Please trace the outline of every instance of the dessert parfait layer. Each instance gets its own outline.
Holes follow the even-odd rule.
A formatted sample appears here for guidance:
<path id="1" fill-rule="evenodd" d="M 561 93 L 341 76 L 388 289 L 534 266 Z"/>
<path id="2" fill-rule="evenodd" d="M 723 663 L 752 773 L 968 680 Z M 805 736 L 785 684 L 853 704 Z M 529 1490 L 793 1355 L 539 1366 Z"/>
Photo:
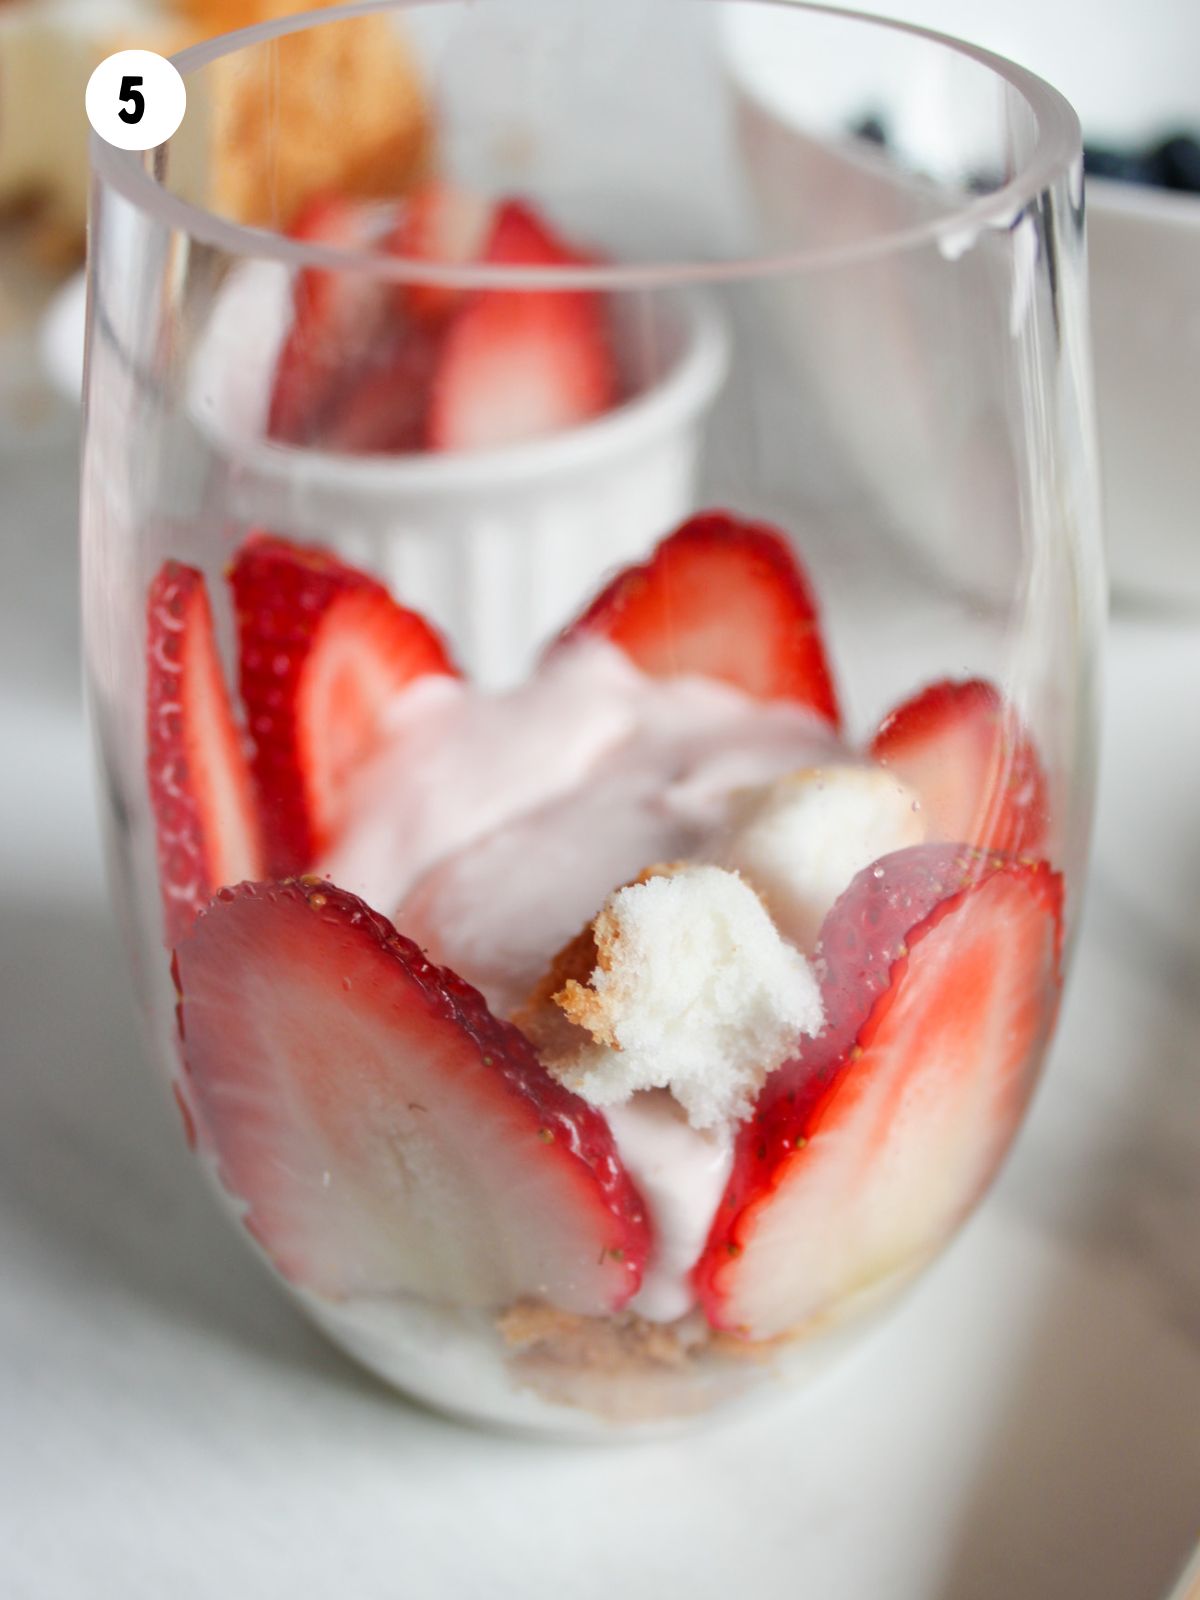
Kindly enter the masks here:
<path id="1" fill-rule="evenodd" d="M 940 1247 L 989 1182 L 1021 1118 L 1058 1005 L 1063 889 L 1048 852 L 1048 786 L 1033 739 L 996 685 L 950 678 L 916 689 L 862 742 L 848 736 L 813 584 L 783 531 L 717 509 L 694 516 L 611 581 L 545 647 L 528 679 L 500 694 L 470 682 L 429 620 L 333 550 L 252 529 L 217 586 L 195 567 L 169 559 L 150 581 L 147 610 L 147 780 L 156 833 L 164 933 L 178 1000 L 173 1084 L 190 1140 L 259 1250 L 338 1341 L 411 1393 L 473 1416 L 538 1428 L 656 1426 L 753 1389 L 780 1366 L 809 1369 Z M 605 296 L 589 291 L 460 292 L 307 269 L 299 275 L 269 398 L 268 432 L 280 446 L 378 452 L 497 450 L 586 423 L 629 393 Z M 417 258 L 558 266 L 587 259 L 520 199 L 486 202 L 430 182 L 396 209 L 318 199 L 295 224 L 301 237 Z M 237 641 L 230 675 L 219 638 Z"/>
<path id="2" fill-rule="evenodd" d="M 691 1415 L 761 1385 L 780 1365 L 805 1370 L 937 1251 L 989 1182 L 1020 1121 L 1059 1002 L 1063 885 L 1048 859 L 1048 787 L 1033 740 L 998 688 L 977 678 L 921 686 L 861 744 L 848 739 L 813 588 L 791 541 L 778 529 L 717 510 L 695 516 L 608 584 L 548 646 L 526 683 L 487 694 L 458 672 L 449 643 L 421 616 L 335 553 L 256 529 L 243 542 L 218 593 L 198 569 L 168 560 L 148 595 L 148 786 L 157 832 L 164 933 L 179 1003 L 174 1085 L 188 1135 L 259 1250 L 338 1340 L 409 1392 L 453 1410 L 531 1428 L 631 1428 Z M 234 686 L 217 645 L 223 611 L 237 641 Z"/>

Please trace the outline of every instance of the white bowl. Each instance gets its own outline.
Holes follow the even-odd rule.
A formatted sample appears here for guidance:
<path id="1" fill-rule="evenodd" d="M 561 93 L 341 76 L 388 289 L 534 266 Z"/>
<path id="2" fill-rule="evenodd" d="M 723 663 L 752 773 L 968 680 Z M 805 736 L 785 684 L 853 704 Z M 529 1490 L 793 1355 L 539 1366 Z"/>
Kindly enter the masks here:
<path id="1" fill-rule="evenodd" d="M 225 283 L 192 370 L 191 411 L 229 470 L 229 503 L 247 523 L 323 540 L 382 571 L 396 595 L 449 631 L 472 674 L 487 684 L 503 684 L 522 674 L 538 644 L 564 623 L 609 569 L 639 556 L 690 509 L 705 413 L 721 385 L 728 359 L 726 331 L 709 300 L 697 295 L 676 296 L 657 308 L 662 348 L 635 397 L 587 424 L 538 441 L 468 454 L 348 455 L 270 444 L 263 437 L 271 383 L 292 303 L 285 272 L 274 263 L 252 262 L 238 266 Z M 248 350 L 245 329 L 257 330 Z"/>
<path id="2" fill-rule="evenodd" d="M 1200 497 L 1200 455 L 1192 439 L 1200 409 L 1200 198 L 1090 180 L 1087 193 L 1092 322 L 1105 522 L 1110 571 L 1117 592 L 1158 603 L 1200 605 L 1200 541 L 1194 532 Z M 1032 0 L 908 0 L 890 14 L 962 37 L 1019 61 L 1062 89 L 1079 110 L 1087 139 L 1133 147 L 1180 128 L 1200 129 L 1200 8 L 1191 0 L 1154 0 L 1102 17 L 1079 0 L 1048 7 Z M 859 407 L 846 438 L 881 441 L 859 465 L 874 476 L 873 487 L 951 580 L 988 586 L 986 573 L 963 568 L 955 534 L 963 515 L 995 520 L 986 543 L 1002 554 L 1006 498 L 985 436 L 962 453 L 964 480 L 937 486 L 906 469 L 929 444 L 939 398 L 923 387 L 909 320 L 898 303 L 890 330 L 880 314 L 885 336 L 868 354 L 885 390 L 907 382 L 914 400 L 907 415 L 879 419 L 879 429 L 862 426 L 863 387 L 854 384 L 853 353 L 839 360 L 837 316 L 810 319 L 800 336 L 815 346 L 813 370 L 833 416 Z M 730 11 L 722 37 L 744 127 L 765 153 L 759 169 L 783 173 L 800 160 L 811 170 L 821 155 L 802 130 L 814 114 L 847 124 L 876 107 L 861 101 L 870 63 L 852 61 L 819 84 L 820 105 L 799 98 L 803 63 L 788 63 L 769 7 Z M 928 87 L 916 82 L 889 112 L 889 127 L 929 170 L 938 167 L 937 124 L 923 115 Z M 756 192 L 765 230 L 786 236 L 796 185 L 758 181 Z M 842 207 L 886 204 L 865 178 L 850 183 L 840 162 L 837 179 Z M 985 417 L 992 398 L 981 391 L 963 411 Z M 956 372 L 955 395 L 969 393 L 976 376 Z"/>
<path id="3" fill-rule="evenodd" d="M 947 0 L 885 0 L 866 9 L 850 0 L 821 0 L 834 9 L 867 10 L 979 45 L 1036 73 L 1065 95 L 1077 112 L 1088 139 L 1105 144 L 1137 146 L 1178 125 L 1195 124 L 1200 117 L 1197 63 L 1200 58 L 1200 9 L 1193 0 L 1143 0 L 1101 8 L 1092 0 Z M 754 44 L 755 21 L 747 12 L 729 8 L 725 33 L 738 78 L 760 87 L 769 77 L 785 82 L 789 70 L 775 46 L 766 58 Z M 850 98 L 861 66 L 848 56 L 822 88 L 827 97 Z"/>
<path id="4" fill-rule="evenodd" d="M 1091 179 L 1088 186 L 1092 323 L 1104 504 L 1110 570 L 1116 590 L 1132 598 L 1180 606 L 1200 606 L 1200 455 L 1196 437 L 1200 414 L 1200 197 Z"/>
<path id="5" fill-rule="evenodd" d="M 350 455 L 276 445 L 263 438 L 276 357 L 290 318 L 290 284 L 282 265 L 254 260 L 235 267 L 221 287 L 191 364 L 186 429 L 224 483 L 219 499 L 241 524 L 325 542 L 380 571 L 398 596 L 451 634 L 461 660 L 481 682 L 498 686 L 521 676 L 539 644 L 563 625 L 611 568 L 636 559 L 692 509 L 704 420 L 728 370 L 729 342 L 725 324 L 709 297 L 691 291 L 629 305 L 627 337 L 622 338 L 622 297 L 614 296 L 618 345 L 638 352 L 657 345 L 654 370 L 642 369 L 636 396 L 589 423 L 536 442 L 468 454 Z M 63 292 L 43 326 L 43 353 L 49 372 L 64 393 L 79 398 L 83 328 L 83 291 L 77 283 Z M 647 315 L 653 315 L 658 340 L 645 340 Z"/>

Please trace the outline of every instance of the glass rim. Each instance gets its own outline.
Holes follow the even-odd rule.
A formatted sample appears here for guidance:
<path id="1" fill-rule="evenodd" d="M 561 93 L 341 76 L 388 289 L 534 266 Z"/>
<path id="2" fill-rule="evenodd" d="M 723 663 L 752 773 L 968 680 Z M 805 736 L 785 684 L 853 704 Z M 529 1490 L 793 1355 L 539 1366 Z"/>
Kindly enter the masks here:
<path id="1" fill-rule="evenodd" d="M 1028 158 L 1004 184 L 911 225 L 883 231 L 855 241 L 724 260 L 585 263 L 555 267 L 443 263 L 295 239 L 280 231 L 236 222 L 167 190 L 151 172 L 155 151 L 125 151 L 90 133 L 90 174 L 138 209 L 191 239 L 232 256 L 276 261 L 294 269 L 354 270 L 402 283 L 415 281 L 457 289 L 637 289 L 689 284 L 722 284 L 797 274 L 869 261 L 930 244 L 943 244 L 958 255 L 964 239 L 988 229 L 1010 227 L 1029 202 L 1082 159 L 1082 135 L 1076 111 L 1060 92 L 1036 74 L 998 54 L 943 33 L 895 19 L 807 0 L 684 0 L 691 4 L 718 4 L 832 18 L 924 40 L 983 66 L 1008 84 L 1022 97 L 1035 118 L 1036 138 Z M 352 0 L 318 11 L 301 12 L 221 34 L 176 53 L 170 58 L 184 79 L 216 61 L 277 38 L 360 17 L 452 4 L 459 0 Z"/>

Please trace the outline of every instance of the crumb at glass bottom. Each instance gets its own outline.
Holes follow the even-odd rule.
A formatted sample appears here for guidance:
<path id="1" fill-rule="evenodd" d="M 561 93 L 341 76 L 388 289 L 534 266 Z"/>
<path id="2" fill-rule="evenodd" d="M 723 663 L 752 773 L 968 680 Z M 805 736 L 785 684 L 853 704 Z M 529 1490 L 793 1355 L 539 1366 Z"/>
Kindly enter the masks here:
<path id="1" fill-rule="evenodd" d="M 524 1433 L 587 1441 L 668 1435 L 734 1405 L 746 1405 L 817 1380 L 851 1350 L 921 1272 L 924 1257 L 869 1288 L 790 1338 L 759 1342 L 713 1333 L 699 1312 L 665 1325 L 627 1314 L 610 1319 L 585 1319 L 531 1302 L 520 1302 L 498 1313 L 432 1305 L 409 1295 L 336 1304 L 302 1292 L 297 1298 L 311 1322 L 353 1358 L 408 1397 L 459 1419 Z"/>

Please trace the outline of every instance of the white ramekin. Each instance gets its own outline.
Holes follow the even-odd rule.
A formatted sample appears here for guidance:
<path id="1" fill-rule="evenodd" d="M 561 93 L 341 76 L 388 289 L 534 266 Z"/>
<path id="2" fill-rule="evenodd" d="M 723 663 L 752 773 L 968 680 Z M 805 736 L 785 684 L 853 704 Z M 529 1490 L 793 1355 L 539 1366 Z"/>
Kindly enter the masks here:
<path id="1" fill-rule="evenodd" d="M 653 380 L 638 395 L 598 419 L 539 442 L 467 454 L 393 456 L 343 455 L 266 443 L 263 426 L 272 376 L 291 305 L 287 274 L 273 262 L 242 264 L 223 284 L 191 366 L 190 413 L 228 477 L 226 502 L 239 522 L 325 542 L 379 570 L 403 602 L 423 612 L 451 635 L 464 665 L 485 684 L 501 685 L 523 672 L 536 648 L 564 623 L 609 569 L 639 556 L 691 508 L 704 419 L 728 368 L 728 340 L 724 323 L 709 299 L 694 293 L 674 295 L 653 308 L 663 350 Z"/>

